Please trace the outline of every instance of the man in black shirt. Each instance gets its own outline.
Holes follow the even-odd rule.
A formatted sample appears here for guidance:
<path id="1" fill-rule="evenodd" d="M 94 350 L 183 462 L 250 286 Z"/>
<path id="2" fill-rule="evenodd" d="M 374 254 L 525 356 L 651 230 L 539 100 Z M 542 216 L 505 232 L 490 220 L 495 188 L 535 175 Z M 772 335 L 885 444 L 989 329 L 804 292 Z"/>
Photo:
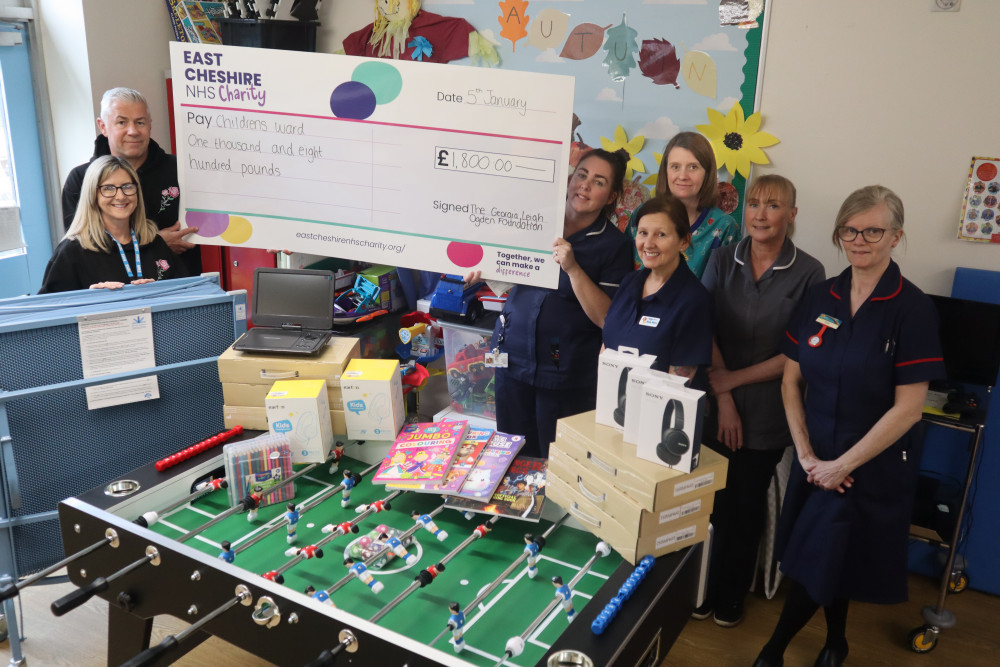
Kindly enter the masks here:
<path id="1" fill-rule="evenodd" d="M 101 134 L 95 139 L 95 150 L 91 159 L 110 154 L 127 160 L 136 170 L 140 178 L 147 218 L 155 222 L 164 241 L 183 261 L 190 275 L 199 275 L 201 271 L 200 249 L 185 238 L 190 234 L 198 231 L 196 227 L 179 228 L 179 196 L 176 157 L 167 153 L 150 137 L 151 120 L 146 100 L 139 92 L 129 88 L 117 87 L 104 92 L 101 104 L 101 115 L 97 119 L 97 126 Z M 84 175 L 90 162 L 74 167 L 67 178 L 62 191 L 62 205 L 65 228 L 69 228 L 76 211 Z"/>

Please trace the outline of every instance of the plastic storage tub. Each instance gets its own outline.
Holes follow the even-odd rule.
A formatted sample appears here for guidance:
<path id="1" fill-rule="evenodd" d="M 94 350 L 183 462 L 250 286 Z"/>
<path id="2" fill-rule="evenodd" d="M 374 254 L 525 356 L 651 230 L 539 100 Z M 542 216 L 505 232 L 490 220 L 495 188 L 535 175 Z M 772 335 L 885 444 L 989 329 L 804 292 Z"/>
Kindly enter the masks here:
<path id="1" fill-rule="evenodd" d="M 490 342 L 492 331 L 438 320 L 443 332 L 448 392 L 452 409 L 463 414 L 474 414 L 495 420 L 496 412 L 494 382 L 494 368 L 486 366 L 485 355 L 490 349 Z"/>

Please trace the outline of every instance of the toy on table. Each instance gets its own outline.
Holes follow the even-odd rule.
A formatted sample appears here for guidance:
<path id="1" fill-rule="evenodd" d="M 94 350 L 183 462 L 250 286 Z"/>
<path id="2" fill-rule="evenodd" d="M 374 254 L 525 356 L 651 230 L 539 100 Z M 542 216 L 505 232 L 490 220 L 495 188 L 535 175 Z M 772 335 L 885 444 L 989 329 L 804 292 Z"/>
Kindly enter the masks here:
<path id="1" fill-rule="evenodd" d="M 218 558 L 228 563 L 234 563 L 235 557 L 235 553 L 233 550 L 230 542 L 224 540 L 219 544 L 222 550 L 218 556 Z"/>
<path id="2" fill-rule="evenodd" d="M 284 516 L 287 521 L 286 529 L 287 531 L 286 541 L 290 544 L 296 539 L 297 528 L 297 524 L 300 518 L 300 514 L 294 502 L 289 502 L 286 506 L 287 510 Z"/>
<path id="3" fill-rule="evenodd" d="M 552 582 L 555 589 L 555 597 L 559 599 L 567 615 L 568 621 L 572 621 L 575 617 L 575 611 L 572 599 L 572 590 L 568 584 L 564 584 L 561 576 L 557 576 L 552 577 Z"/>
<path id="4" fill-rule="evenodd" d="M 476 295 L 478 291 L 485 283 L 480 281 L 467 285 L 461 276 L 450 274 L 443 274 L 430 300 L 430 316 L 448 321 L 470 324 L 484 314 L 484 308 Z"/>
<path id="5" fill-rule="evenodd" d="M 426 514 L 422 514 L 415 510 L 411 512 L 411 517 L 418 523 L 422 525 L 425 529 L 436 537 L 439 541 L 443 541 L 448 538 L 448 533 L 437 526 L 430 515 Z"/>
<path id="6" fill-rule="evenodd" d="M 158 461 L 153 465 L 157 471 L 162 472 L 169 468 L 202 452 L 217 446 L 238 435 L 242 434 L 244 430 L 242 426 L 238 425 L 227 431 L 221 432 L 196 444 L 181 450 L 174 454 Z"/>
<path id="7" fill-rule="evenodd" d="M 527 554 L 528 574 L 529 578 L 535 578 L 538 572 L 537 567 L 537 563 L 538 557 L 545 545 L 545 538 L 541 536 L 536 537 L 531 533 L 525 533 L 524 538 L 525 546 L 523 551 Z"/>
<path id="8" fill-rule="evenodd" d="M 489 335 L 476 336 L 474 341 L 463 346 L 456 352 L 453 358 L 449 354 L 446 366 L 448 389 L 452 408 L 460 412 L 474 412 L 490 418 L 496 415 L 494 379 L 494 369 L 486 365 L 486 356 L 490 351 L 490 340 Z"/>
<path id="9" fill-rule="evenodd" d="M 449 605 L 450 615 L 447 624 L 447 628 L 451 631 L 453 640 L 453 646 L 456 653 L 461 652 L 464 648 L 463 630 L 465 623 L 465 615 L 458 602 L 451 602 Z"/>
<path id="10" fill-rule="evenodd" d="M 309 585 L 304 589 L 304 593 L 323 604 L 328 606 L 335 607 L 335 605 L 326 590 L 322 590 L 317 591 L 312 585 Z"/>
<path id="11" fill-rule="evenodd" d="M 350 318 L 359 317 L 370 311 L 375 309 L 381 289 L 377 286 L 362 276 L 358 275 L 352 288 L 346 290 L 336 297 L 334 303 L 334 318 Z"/>
<path id="12" fill-rule="evenodd" d="M 384 548 L 388 548 L 397 556 L 403 559 L 407 565 L 412 565 L 418 560 L 414 554 L 410 554 L 397 537 L 391 536 L 386 532 L 381 532 L 378 537 L 379 541 L 384 544 Z"/>
<path id="13" fill-rule="evenodd" d="M 654 556 L 648 555 L 643 558 L 624 584 L 620 588 L 616 596 L 611 599 L 591 624 L 591 629 L 594 634 L 598 635 L 602 634 L 618 612 L 623 604 L 630 598 L 641 581 L 645 578 L 655 562 Z"/>
<path id="14" fill-rule="evenodd" d="M 357 562 L 349 556 L 344 559 L 344 563 L 348 568 L 350 573 L 369 587 L 373 593 L 378 594 L 383 590 L 384 586 L 381 582 L 375 580 L 363 562 Z"/>
<path id="15" fill-rule="evenodd" d="M 425 365 L 437 359 L 443 352 L 443 344 L 441 327 L 437 323 L 429 314 L 419 311 L 414 311 L 401 316 L 398 334 L 401 344 L 396 347 L 397 354 L 403 360 L 415 358 L 417 362 Z"/>

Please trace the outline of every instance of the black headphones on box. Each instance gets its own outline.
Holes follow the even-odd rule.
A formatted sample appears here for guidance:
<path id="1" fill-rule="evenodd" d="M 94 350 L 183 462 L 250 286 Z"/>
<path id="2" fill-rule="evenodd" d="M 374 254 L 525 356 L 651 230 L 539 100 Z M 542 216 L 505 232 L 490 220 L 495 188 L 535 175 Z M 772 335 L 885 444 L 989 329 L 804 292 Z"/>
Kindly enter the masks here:
<path id="1" fill-rule="evenodd" d="M 626 395 L 629 374 L 631 367 L 627 366 L 622 369 L 620 376 L 618 390 L 618 404 L 613 413 L 613 419 L 619 426 L 624 426 Z"/>
<path id="2" fill-rule="evenodd" d="M 669 465 L 678 465 L 683 456 L 690 448 L 690 441 L 688 435 L 683 431 L 684 423 L 683 405 L 678 399 L 669 399 L 664 407 L 661 442 L 657 445 L 656 452 L 658 458 Z"/>

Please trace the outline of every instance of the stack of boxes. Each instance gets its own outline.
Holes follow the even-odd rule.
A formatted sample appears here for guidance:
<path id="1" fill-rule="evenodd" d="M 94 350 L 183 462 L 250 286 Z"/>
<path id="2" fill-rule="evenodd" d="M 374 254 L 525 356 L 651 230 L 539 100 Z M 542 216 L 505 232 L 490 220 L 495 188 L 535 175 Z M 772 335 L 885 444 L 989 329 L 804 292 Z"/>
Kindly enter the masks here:
<path id="1" fill-rule="evenodd" d="M 686 473 L 638 458 L 636 445 L 624 442 L 622 433 L 616 429 L 597 423 L 593 411 L 559 420 L 548 463 L 547 496 L 560 505 L 598 537 L 607 542 L 626 560 L 635 564 L 647 554 L 657 557 L 700 542 L 707 538 L 709 519 L 713 506 L 715 492 L 725 486 L 728 462 L 724 457 L 707 448 L 701 450 L 700 462 L 692 472 Z"/>
<path id="2" fill-rule="evenodd" d="M 325 348 L 317 355 L 305 357 L 243 353 L 230 348 L 218 358 L 219 375 L 223 388 L 225 425 L 228 429 L 238 424 L 252 430 L 268 430 L 268 421 L 265 406 L 265 399 L 275 382 L 281 380 L 325 380 L 333 434 L 347 434 L 343 397 L 341 391 L 341 377 L 350 361 L 360 357 L 360 346 L 358 338 L 332 337 Z"/>

